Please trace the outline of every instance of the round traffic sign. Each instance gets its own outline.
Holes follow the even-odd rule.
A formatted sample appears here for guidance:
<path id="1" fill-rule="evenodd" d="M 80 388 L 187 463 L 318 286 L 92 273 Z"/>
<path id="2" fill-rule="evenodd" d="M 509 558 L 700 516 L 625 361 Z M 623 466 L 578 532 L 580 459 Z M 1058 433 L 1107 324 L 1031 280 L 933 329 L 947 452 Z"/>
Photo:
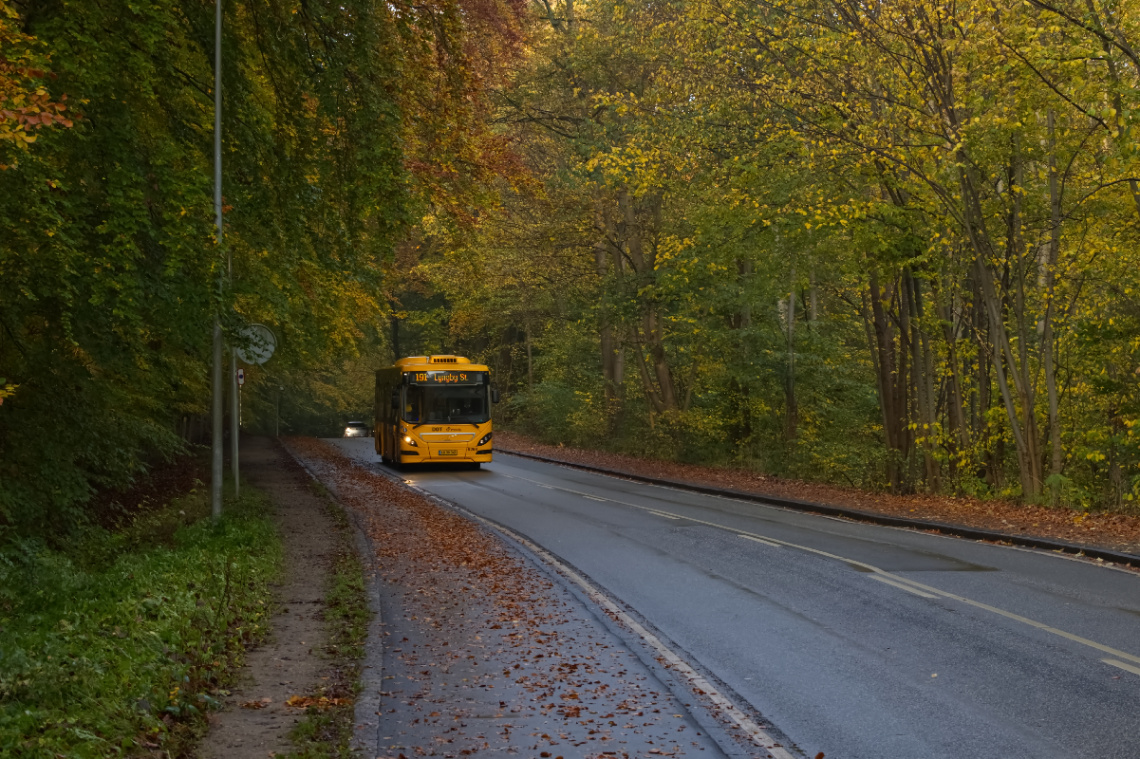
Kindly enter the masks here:
<path id="1" fill-rule="evenodd" d="M 236 355 L 243 363 L 260 365 L 265 363 L 274 353 L 277 341 L 273 332 L 262 324 L 251 324 L 239 332 L 239 337 L 245 342 L 245 346 L 235 348 Z"/>

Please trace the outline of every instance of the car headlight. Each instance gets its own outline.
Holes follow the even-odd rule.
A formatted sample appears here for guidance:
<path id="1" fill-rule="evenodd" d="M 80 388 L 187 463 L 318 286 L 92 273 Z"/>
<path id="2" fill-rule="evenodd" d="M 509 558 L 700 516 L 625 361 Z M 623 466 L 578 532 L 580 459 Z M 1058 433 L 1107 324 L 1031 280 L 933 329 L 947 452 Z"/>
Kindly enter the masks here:
<path id="1" fill-rule="evenodd" d="M 485 436 L 478 441 L 477 446 L 482 446 L 488 443 L 492 438 L 492 432 L 488 432 Z"/>
<path id="2" fill-rule="evenodd" d="M 404 442 L 408 444 L 413 447 L 417 447 L 416 441 L 410 436 L 404 436 Z"/>

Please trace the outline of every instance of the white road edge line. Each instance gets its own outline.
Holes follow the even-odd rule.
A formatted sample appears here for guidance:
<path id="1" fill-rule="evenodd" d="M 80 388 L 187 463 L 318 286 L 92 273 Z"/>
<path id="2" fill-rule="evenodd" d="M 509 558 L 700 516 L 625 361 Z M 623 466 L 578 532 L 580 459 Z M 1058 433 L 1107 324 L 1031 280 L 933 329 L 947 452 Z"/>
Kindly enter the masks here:
<path id="1" fill-rule="evenodd" d="M 991 605 L 958 595 L 893 574 L 873 565 L 818 549 L 764 536 L 756 535 L 709 521 L 686 516 L 685 520 L 742 535 L 749 535 L 781 545 L 846 563 L 855 568 L 861 568 L 873 574 L 906 584 L 937 596 L 957 601 L 998 615 L 1130 662 L 1140 664 L 1140 657 L 1065 631 Z M 652 511 L 652 508 L 617 500 L 611 500 L 612 503 L 625 505 L 645 511 Z M 521 480 L 538 483 L 523 477 L 516 477 Z M 653 486 L 668 489 L 664 486 Z M 544 486 L 554 490 L 551 486 Z"/>
<path id="2" fill-rule="evenodd" d="M 758 745 L 766 750 L 773 759 L 796 759 L 751 718 L 742 712 L 710 682 L 691 667 L 659 639 L 614 603 L 588 581 L 544 549 L 519 534 L 475 515 L 478 519 L 494 529 L 504 532 L 536 554 L 581 588 L 596 603 L 619 620 L 641 638 L 669 664 L 670 668 L 684 676 L 691 686 L 702 691 L 714 704 Z"/>
<path id="3" fill-rule="evenodd" d="M 673 520 L 677 520 L 682 518 L 680 516 L 664 512 L 658 511 L 651 509 L 644 509 L 649 513 L 661 517 Z"/>
<path id="4" fill-rule="evenodd" d="M 609 499 L 594 496 L 586 495 L 582 497 L 584 497 L 587 499 L 600 502 L 608 502 Z"/>
<path id="5" fill-rule="evenodd" d="M 872 574 L 868 576 L 874 580 L 878 581 L 921 597 L 929 599 L 936 599 L 939 597 L 909 586 L 903 583 L 894 581 L 895 580 L 876 574 Z"/>
<path id="6" fill-rule="evenodd" d="M 743 713 L 711 683 L 677 655 L 658 638 L 614 603 L 596 587 L 549 552 L 520 534 L 468 510 L 462 510 L 472 518 L 495 530 L 500 531 L 527 548 L 583 590 L 590 598 L 631 630 L 664 659 L 672 670 L 682 675 L 692 687 L 700 691 L 759 746 L 769 753 L 770 759 L 798 759 L 786 750 L 748 715 Z M 436 497 L 428 491 L 412 486 L 417 491 L 430 498 Z"/>
<path id="7" fill-rule="evenodd" d="M 1101 660 L 1102 662 L 1121 669 L 1140 676 L 1140 667 L 1136 667 L 1116 660 L 1106 658 Z"/>

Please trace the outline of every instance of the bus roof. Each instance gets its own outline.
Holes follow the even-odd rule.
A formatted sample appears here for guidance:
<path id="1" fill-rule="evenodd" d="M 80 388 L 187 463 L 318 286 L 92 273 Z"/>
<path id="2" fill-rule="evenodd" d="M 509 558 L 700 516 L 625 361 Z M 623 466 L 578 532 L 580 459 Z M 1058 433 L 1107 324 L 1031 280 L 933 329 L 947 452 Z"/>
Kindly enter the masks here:
<path id="1" fill-rule="evenodd" d="M 415 356 L 398 359 L 394 366 L 402 371 L 418 371 L 443 370 L 461 367 L 469 371 L 488 371 L 488 366 L 480 364 L 472 364 L 468 358 L 454 355 L 433 355 L 429 356 Z"/>

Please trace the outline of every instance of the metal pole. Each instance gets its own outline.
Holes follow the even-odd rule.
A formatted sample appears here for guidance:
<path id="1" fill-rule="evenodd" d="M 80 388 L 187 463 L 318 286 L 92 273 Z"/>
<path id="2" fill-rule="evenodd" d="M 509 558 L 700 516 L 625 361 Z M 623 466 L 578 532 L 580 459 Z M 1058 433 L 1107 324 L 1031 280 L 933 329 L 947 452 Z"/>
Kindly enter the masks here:
<path id="1" fill-rule="evenodd" d="M 219 318 L 215 315 L 213 327 L 212 364 L 212 445 L 211 508 L 214 520 L 220 519 L 222 512 L 223 433 L 222 344 L 222 332 Z"/>
<path id="2" fill-rule="evenodd" d="M 220 317 L 215 313 L 213 336 L 212 409 L 213 422 L 211 495 L 212 515 L 215 520 L 220 519 L 222 512 L 223 444 L 223 388 L 222 383 L 223 343 Z M 219 247 L 223 244 L 223 231 L 221 177 L 221 80 L 222 0 L 216 0 L 215 35 L 215 76 L 214 89 L 215 101 L 214 146 L 214 201 L 216 220 L 216 240 Z M 227 277 L 230 269 L 229 256 L 227 251 Z M 219 290 L 223 283 L 219 276 Z"/>
<path id="3" fill-rule="evenodd" d="M 223 226 L 222 209 L 221 146 L 221 89 L 221 68 L 222 64 L 221 45 L 222 0 L 216 0 L 216 29 L 215 84 L 215 198 L 218 233 L 218 240 L 222 239 Z M 237 361 L 235 352 L 231 347 L 230 378 L 231 400 L 231 460 L 234 494 L 236 498 L 239 494 L 240 487 L 239 468 L 240 430 L 239 387 L 237 379 Z M 228 282 L 232 283 L 233 276 L 231 251 L 226 247 L 226 272 Z"/>
<path id="4" fill-rule="evenodd" d="M 239 478 L 239 450 L 240 414 L 240 388 L 237 378 L 237 362 L 235 352 L 231 349 L 231 456 L 234 496 L 238 496 L 240 491 Z"/>

